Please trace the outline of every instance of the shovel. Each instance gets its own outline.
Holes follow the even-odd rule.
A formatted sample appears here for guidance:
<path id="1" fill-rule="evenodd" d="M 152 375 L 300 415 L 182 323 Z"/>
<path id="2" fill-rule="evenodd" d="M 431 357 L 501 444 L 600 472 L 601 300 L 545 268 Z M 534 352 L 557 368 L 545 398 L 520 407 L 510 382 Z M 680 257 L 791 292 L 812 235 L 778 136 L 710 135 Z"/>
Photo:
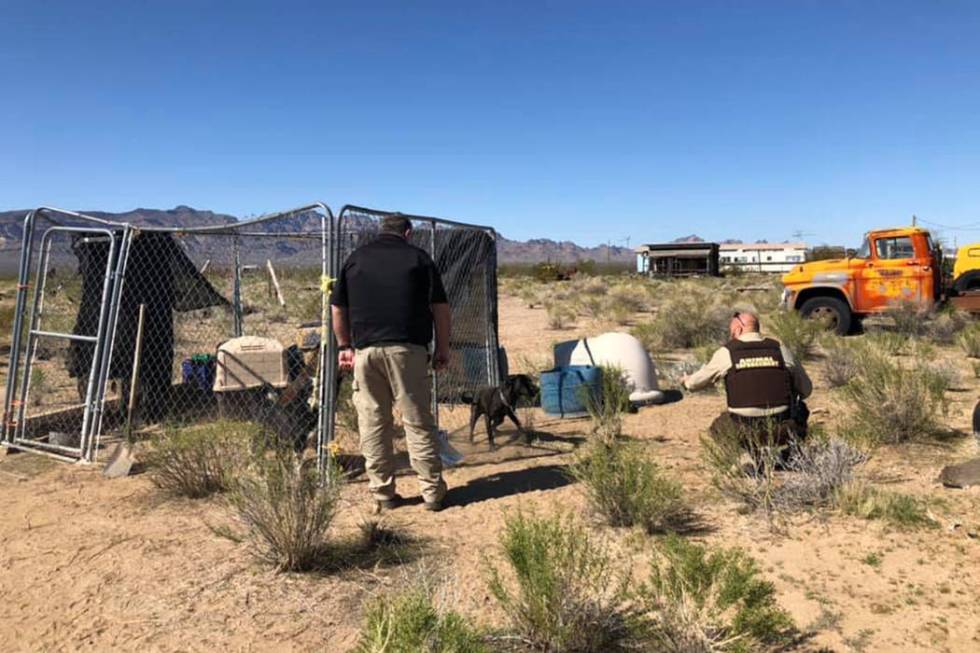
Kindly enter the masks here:
<path id="1" fill-rule="evenodd" d="M 122 442 L 118 443 L 109 458 L 102 472 L 103 476 L 110 478 L 124 477 L 129 475 L 135 462 L 134 447 L 135 443 L 132 436 L 132 422 L 136 400 L 142 349 L 145 305 L 141 304 L 139 310 L 136 342 L 128 403 L 126 423 L 124 432 L 125 438 Z"/>

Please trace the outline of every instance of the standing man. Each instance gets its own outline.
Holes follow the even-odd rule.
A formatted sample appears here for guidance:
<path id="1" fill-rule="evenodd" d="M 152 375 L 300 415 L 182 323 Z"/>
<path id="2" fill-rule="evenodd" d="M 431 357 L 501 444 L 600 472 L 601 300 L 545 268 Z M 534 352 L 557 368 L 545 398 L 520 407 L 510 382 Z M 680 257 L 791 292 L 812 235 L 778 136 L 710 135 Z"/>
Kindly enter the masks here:
<path id="1" fill-rule="evenodd" d="M 802 400 L 811 395 L 812 383 L 802 366 L 795 360 L 791 352 L 774 339 L 762 337 L 759 332 L 760 322 L 757 314 L 750 311 L 741 311 L 734 314 L 729 325 L 731 340 L 716 351 L 709 362 L 696 372 L 682 380 L 687 390 L 699 390 L 724 378 L 727 398 L 727 409 L 710 425 L 709 434 L 716 439 L 735 433 L 739 434 L 742 444 L 755 456 L 757 452 L 751 451 L 752 443 L 769 442 L 782 446 L 788 444 L 791 437 L 802 438 L 806 435 L 808 411 Z"/>
<path id="2" fill-rule="evenodd" d="M 343 266 L 331 296 L 333 328 L 339 349 L 339 369 L 354 371 L 353 401 L 357 411 L 361 447 L 371 490 L 380 508 L 393 509 L 403 503 L 395 488 L 394 425 L 392 410 L 397 405 L 403 419 L 410 462 L 418 477 L 426 510 L 440 511 L 446 491 L 437 439 L 437 427 L 431 408 L 432 396 L 428 362 L 428 346 L 435 331 L 434 370 L 441 370 L 449 363 L 450 309 L 439 272 L 427 253 L 407 242 L 413 228 L 410 221 L 398 213 L 383 218 L 379 237 L 354 251 Z"/>

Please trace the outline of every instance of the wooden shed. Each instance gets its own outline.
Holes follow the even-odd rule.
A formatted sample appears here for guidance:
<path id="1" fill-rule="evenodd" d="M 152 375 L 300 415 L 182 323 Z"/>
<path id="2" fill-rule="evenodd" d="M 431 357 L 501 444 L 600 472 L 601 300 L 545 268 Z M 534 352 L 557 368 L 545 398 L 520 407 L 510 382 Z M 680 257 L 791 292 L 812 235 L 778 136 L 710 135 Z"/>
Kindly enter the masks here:
<path id="1" fill-rule="evenodd" d="M 637 272 L 653 276 L 663 276 L 667 277 L 700 275 L 719 276 L 719 247 L 717 243 L 699 242 L 695 243 L 678 243 L 648 244 L 640 246 L 635 249 L 637 256 Z"/>

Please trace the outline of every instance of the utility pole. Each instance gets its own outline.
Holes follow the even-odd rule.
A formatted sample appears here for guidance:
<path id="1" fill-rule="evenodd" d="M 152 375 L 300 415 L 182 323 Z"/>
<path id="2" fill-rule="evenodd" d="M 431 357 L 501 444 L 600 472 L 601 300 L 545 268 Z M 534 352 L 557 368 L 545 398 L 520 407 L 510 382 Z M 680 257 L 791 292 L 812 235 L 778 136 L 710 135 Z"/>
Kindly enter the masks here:
<path id="1" fill-rule="evenodd" d="M 914 213 L 912 216 L 912 226 L 915 227 L 917 223 L 917 217 Z"/>

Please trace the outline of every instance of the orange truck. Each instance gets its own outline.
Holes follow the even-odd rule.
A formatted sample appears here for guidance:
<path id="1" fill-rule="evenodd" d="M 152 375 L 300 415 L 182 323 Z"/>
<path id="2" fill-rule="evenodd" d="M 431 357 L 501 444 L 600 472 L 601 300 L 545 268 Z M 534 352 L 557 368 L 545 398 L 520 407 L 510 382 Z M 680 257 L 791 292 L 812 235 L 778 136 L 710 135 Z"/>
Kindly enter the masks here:
<path id="1" fill-rule="evenodd" d="M 943 272 L 943 252 L 928 230 L 917 227 L 903 227 L 868 232 L 861 247 L 854 255 L 840 259 L 813 261 L 796 266 L 782 277 L 783 289 L 782 306 L 797 310 L 805 317 L 824 320 L 830 328 L 842 335 L 858 330 L 864 317 L 885 312 L 902 303 L 913 302 L 928 308 L 947 300 L 963 310 L 980 311 L 980 242 L 960 247 L 950 279 Z"/>

